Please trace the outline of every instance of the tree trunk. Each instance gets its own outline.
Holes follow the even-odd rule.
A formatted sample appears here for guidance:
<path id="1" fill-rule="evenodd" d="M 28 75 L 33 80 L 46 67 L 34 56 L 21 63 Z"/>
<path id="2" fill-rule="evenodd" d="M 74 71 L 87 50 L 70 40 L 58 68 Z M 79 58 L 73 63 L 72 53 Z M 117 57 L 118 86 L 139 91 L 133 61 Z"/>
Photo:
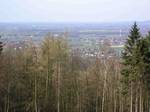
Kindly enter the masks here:
<path id="1" fill-rule="evenodd" d="M 133 95 L 132 97 L 133 93 L 133 85 L 131 81 L 131 88 L 130 93 L 131 91 L 130 96 L 130 112 L 134 111 L 133 110 Z"/>
<path id="2" fill-rule="evenodd" d="M 140 112 L 143 112 L 143 105 L 142 92 L 142 85 L 140 83 Z"/>
<path id="3" fill-rule="evenodd" d="M 37 99 L 37 76 L 36 75 L 38 74 L 35 74 L 35 86 L 34 91 L 35 89 L 34 94 L 34 102 L 35 108 L 35 112 L 38 112 Z"/>
<path id="4" fill-rule="evenodd" d="M 60 71 L 61 73 L 60 68 L 60 62 L 58 63 L 57 61 L 57 112 L 60 112 Z"/>
<path id="5" fill-rule="evenodd" d="M 104 64 L 105 68 L 104 75 L 104 84 L 103 89 L 102 102 L 102 112 L 104 112 L 104 108 L 105 98 L 105 94 L 106 86 L 107 80 L 106 82 L 107 78 L 107 66 L 104 58 Z"/>
<path id="6" fill-rule="evenodd" d="M 6 112 L 9 112 L 10 102 L 10 98 L 9 93 L 10 95 L 10 87 L 8 83 L 8 85 L 7 92 L 8 90 L 7 97 L 7 101 Z"/>
<path id="7" fill-rule="evenodd" d="M 114 112 L 116 112 L 117 108 L 116 110 L 117 106 L 116 95 L 116 90 L 114 90 Z"/>
<path id="8" fill-rule="evenodd" d="M 135 104 L 135 112 L 138 112 L 138 86 L 136 89 L 136 93 Z"/>

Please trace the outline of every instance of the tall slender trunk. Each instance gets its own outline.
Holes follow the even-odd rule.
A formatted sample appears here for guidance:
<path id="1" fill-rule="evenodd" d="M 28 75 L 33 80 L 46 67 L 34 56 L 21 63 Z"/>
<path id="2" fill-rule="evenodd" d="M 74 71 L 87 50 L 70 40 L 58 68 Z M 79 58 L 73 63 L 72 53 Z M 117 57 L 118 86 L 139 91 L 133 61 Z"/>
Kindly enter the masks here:
<path id="1" fill-rule="evenodd" d="M 140 83 L 140 112 L 143 112 L 143 104 L 142 91 L 142 85 Z"/>
<path id="2" fill-rule="evenodd" d="M 77 92 L 77 111 L 80 112 L 80 99 L 79 92 Z"/>
<path id="3" fill-rule="evenodd" d="M 130 112 L 134 111 L 133 110 L 133 85 L 131 81 L 131 88 L 130 93 L 131 91 L 130 96 Z"/>
<path id="4" fill-rule="evenodd" d="M 136 98 L 135 98 L 135 112 L 138 112 L 138 87 L 136 88 Z M 138 85 L 139 86 L 139 85 Z"/>
<path id="5" fill-rule="evenodd" d="M 96 112 L 98 112 L 98 91 L 97 89 L 96 100 Z"/>
<path id="6" fill-rule="evenodd" d="M 124 100 L 123 98 L 122 108 L 121 112 L 124 112 Z"/>
<path id="7" fill-rule="evenodd" d="M 106 85 L 107 73 L 107 68 L 105 60 L 104 61 L 105 70 L 104 73 L 104 84 L 103 88 L 102 101 L 102 112 L 104 112 L 104 107 L 105 99 L 105 95 Z"/>
<path id="8" fill-rule="evenodd" d="M 9 94 L 7 97 L 7 103 L 6 112 L 9 112 Z"/>
<path id="9" fill-rule="evenodd" d="M 38 112 L 37 99 L 37 76 L 36 75 L 38 74 L 35 74 L 35 82 L 34 95 L 34 102 L 35 108 L 35 112 Z"/>
<path id="10" fill-rule="evenodd" d="M 88 90 L 89 82 L 87 74 L 87 71 L 85 75 L 86 77 L 86 93 L 84 95 L 86 96 L 87 94 L 87 99 L 86 100 L 87 102 L 86 105 L 87 103 L 86 108 L 89 107 L 89 103 L 88 94 Z M 86 109 L 86 111 L 87 111 L 87 110 Z"/>
<path id="11" fill-rule="evenodd" d="M 60 112 L 60 63 L 57 62 L 57 112 Z"/>
<path id="12" fill-rule="evenodd" d="M 46 91 L 45 95 L 45 99 L 47 102 L 48 96 L 48 92 L 49 80 L 49 57 L 48 60 L 47 70 L 46 77 L 46 83 L 45 88 L 46 90 L 45 93 Z"/>
<path id="13" fill-rule="evenodd" d="M 116 95 L 116 90 L 114 90 L 114 112 L 116 112 L 117 108 L 116 110 L 117 106 Z"/>
<path id="14" fill-rule="evenodd" d="M 8 91 L 7 96 L 7 101 L 6 108 L 6 112 L 9 112 L 10 104 L 10 95 L 9 97 L 10 91 L 10 84 L 8 84 L 7 91 Z"/>

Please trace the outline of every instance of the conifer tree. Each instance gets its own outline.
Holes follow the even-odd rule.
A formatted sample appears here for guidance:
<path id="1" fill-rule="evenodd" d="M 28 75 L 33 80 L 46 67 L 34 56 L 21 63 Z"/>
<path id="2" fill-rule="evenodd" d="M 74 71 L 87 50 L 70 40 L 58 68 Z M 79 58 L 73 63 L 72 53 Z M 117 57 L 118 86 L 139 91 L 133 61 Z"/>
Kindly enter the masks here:
<path id="1" fill-rule="evenodd" d="M 140 64 L 141 66 L 138 68 L 141 69 L 141 77 L 143 82 L 147 84 L 146 85 L 148 84 L 148 88 L 150 89 L 150 31 L 149 33 L 145 38 L 141 39 L 140 43 L 139 44 L 139 48 L 141 60 L 139 61 L 141 61 Z"/>
<path id="2" fill-rule="evenodd" d="M 127 40 L 125 44 L 124 50 L 122 54 L 122 60 L 123 58 L 122 62 L 123 61 L 122 63 L 124 66 L 121 72 L 123 77 L 123 86 L 124 84 L 123 93 L 128 96 L 129 96 L 128 99 L 129 97 L 130 104 L 127 103 L 128 101 L 126 102 L 127 104 L 126 106 L 128 107 L 130 105 L 130 112 L 133 112 L 133 106 L 135 109 L 136 112 L 138 108 L 137 104 L 138 100 L 137 101 L 138 97 L 138 94 L 134 95 L 132 94 L 137 93 L 138 89 L 139 91 L 138 85 L 139 87 L 139 76 L 140 78 L 139 70 L 138 66 L 140 62 L 139 59 L 140 61 L 140 52 L 138 48 L 140 41 L 142 37 L 141 37 L 139 29 L 136 23 L 137 22 L 135 22 L 131 30 Z M 134 102 L 136 103 L 133 103 Z"/>
<path id="3" fill-rule="evenodd" d="M 124 61 L 123 62 L 124 65 L 133 65 L 133 63 L 136 64 L 132 61 L 134 61 L 133 57 L 137 46 L 138 42 L 141 38 L 141 36 L 139 30 L 139 29 L 136 23 L 135 22 L 131 30 L 127 40 L 125 44 L 125 46 L 122 58 L 123 58 Z"/>
<path id="4" fill-rule="evenodd" d="M 122 75 L 124 76 L 125 80 L 125 81 L 123 82 L 128 83 L 128 79 L 131 78 L 131 80 L 135 79 L 136 77 L 136 67 L 139 60 L 137 55 L 138 53 L 137 48 L 139 44 L 141 37 L 138 26 L 137 26 L 136 22 L 135 22 L 131 30 L 127 40 L 125 44 L 124 52 L 122 54 L 123 63 L 124 67 L 122 71 Z"/>

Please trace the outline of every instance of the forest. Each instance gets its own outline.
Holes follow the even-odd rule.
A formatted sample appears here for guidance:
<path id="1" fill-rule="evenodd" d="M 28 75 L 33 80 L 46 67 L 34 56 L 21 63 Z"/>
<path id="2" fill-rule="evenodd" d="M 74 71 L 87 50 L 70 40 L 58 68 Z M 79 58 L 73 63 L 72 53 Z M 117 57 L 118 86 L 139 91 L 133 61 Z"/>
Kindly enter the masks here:
<path id="1" fill-rule="evenodd" d="M 144 36 L 142 36 L 138 27 L 135 22 L 130 31 L 123 50 L 121 58 L 117 57 L 113 57 L 109 58 L 107 55 L 108 48 L 110 47 L 104 46 L 103 50 L 104 56 L 103 58 L 95 57 L 82 57 L 78 50 L 73 50 L 69 47 L 68 42 L 64 35 L 60 35 L 60 37 L 56 38 L 51 34 L 47 35 L 39 45 L 32 41 L 23 42 L 22 47 L 18 47 L 14 48 L 10 45 L 7 45 L 0 40 L 0 112 L 150 112 L 150 33 Z"/>

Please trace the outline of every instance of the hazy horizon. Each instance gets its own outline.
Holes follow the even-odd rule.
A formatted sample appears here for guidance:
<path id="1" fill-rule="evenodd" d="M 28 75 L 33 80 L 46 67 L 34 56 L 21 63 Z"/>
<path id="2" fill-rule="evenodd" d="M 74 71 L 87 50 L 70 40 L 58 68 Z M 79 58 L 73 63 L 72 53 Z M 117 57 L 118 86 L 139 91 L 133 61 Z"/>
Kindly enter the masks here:
<path id="1" fill-rule="evenodd" d="M 149 8 L 150 1 L 148 0 L 138 0 L 140 1 L 132 0 L 128 0 L 124 1 L 120 0 L 88 0 L 84 1 L 78 0 L 74 1 L 66 0 L 41 0 L 29 0 L 7 0 L 5 1 L 1 1 L 0 4 L 0 22 L 22 22 L 26 23 L 31 22 L 41 22 L 45 23 L 50 22 L 62 22 L 66 23 L 79 22 L 89 23 L 87 22 L 96 23 L 101 23 L 118 22 L 145 21 L 149 21 L 150 17 L 149 13 L 150 7 Z"/>

